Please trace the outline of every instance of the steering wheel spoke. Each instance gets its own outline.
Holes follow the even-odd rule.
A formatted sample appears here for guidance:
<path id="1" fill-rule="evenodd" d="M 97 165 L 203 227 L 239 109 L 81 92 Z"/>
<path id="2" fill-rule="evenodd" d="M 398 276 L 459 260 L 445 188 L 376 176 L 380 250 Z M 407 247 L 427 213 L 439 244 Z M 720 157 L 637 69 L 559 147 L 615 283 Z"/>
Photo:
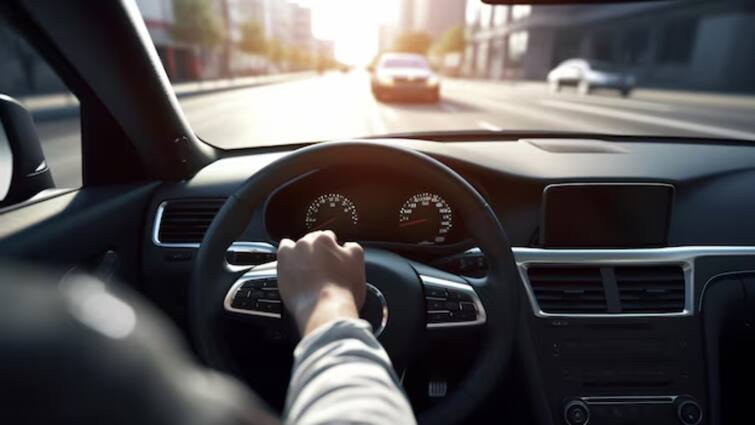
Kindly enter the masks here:
<path id="1" fill-rule="evenodd" d="M 426 329 L 453 328 L 485 325 L 487 318 L 485 308 L 478 294 L 472 286 L 461 278 L 451 280 L 446 278 L 420 274 L 425 299 Z"/>
<path id="2" fill-rule="evenodd" d="M 275 262 L 270 264 L 257 267 L 246 272 L 237 279 L 229 289 L 224 299 L 223 305 L 226 312 L 237 314 L 280 319 L 284 309 L 278 289 L 276 267 Z"/>

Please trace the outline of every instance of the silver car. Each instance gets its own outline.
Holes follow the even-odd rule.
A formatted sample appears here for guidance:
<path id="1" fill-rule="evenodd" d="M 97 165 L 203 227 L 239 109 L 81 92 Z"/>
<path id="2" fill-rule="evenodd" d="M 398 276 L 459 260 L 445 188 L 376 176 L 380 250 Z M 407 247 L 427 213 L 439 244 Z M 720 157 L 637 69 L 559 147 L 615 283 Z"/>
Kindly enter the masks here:
<path id="1" fill-rule="evenodd" d="M 570 59 L 563 62 L 548 73 L 547 80 L 552 91 L 557 92 L 565 85 L 576 86 L 578 91 L 581 95 L 587 95 L 595 88 L 606 88 L 619 90 L 622 96 L 628 97 L 635 86 L 635 77 L 629 73 L 622 71 L 612 64 L 600 61 L 580 59 Z"/>
<path id="2" fill-rule="evenodd" d="M 438 77 L 432 70 L 426 57 L 422 55 L 405 53 L 385 53 L 380 58 L 377 66 L 372 77 L 371 86 L 373 94 L 377 100 L 382 101 L 390 99 L 420 99 L 432 102 L 438 102 L 440 98 L 440 82 Z"/>

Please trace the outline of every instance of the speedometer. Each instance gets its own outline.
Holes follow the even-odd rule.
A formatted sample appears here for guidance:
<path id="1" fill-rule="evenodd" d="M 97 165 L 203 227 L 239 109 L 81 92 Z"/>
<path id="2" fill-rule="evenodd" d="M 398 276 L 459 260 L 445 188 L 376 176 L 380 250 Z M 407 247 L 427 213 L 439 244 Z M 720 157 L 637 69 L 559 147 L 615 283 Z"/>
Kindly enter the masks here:
<path id="1" fill-rule="evenodd" d="M 444 243 L 452 227 L 453 213 L 448 203 L 439 195 L 427 192 L 412 195 L 402 206 L 399 212 L 399 221 L 398 225 L 404 240 L 420 244 L 439 244 Z"/>
<path id="2" fill-rule="evenodd" d="M 353 237 L 358 223 L 358 215 L 357 210 L 353 202 L 343 195 L 336 193 L 328 193 L 320 196 L 311 202 L 306 211 L 305 216 L 305 226 L 308 231 L 323 230 L 333 230 L 340 239 Z"/>

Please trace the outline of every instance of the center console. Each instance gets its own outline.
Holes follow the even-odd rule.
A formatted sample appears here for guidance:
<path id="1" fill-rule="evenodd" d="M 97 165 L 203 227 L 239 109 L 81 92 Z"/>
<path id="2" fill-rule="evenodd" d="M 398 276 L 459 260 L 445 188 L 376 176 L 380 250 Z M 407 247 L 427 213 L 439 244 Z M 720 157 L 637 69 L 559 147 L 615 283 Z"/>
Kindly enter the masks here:
<path id="1" fill-rule="evenodd" d="M 555 423 L 572 425 L 599 424 L 674 424 L 697 425 L 703 422 L 706 402 L 705 369 L 699 321 L 694 313 L 696 294 L 694 276 L 695 253 L 666 247 L 674 191 L 671 185 L 639 183 L 552 184 L 544 190 L 540 238 L 542 249 L 522 250 L 516 257 L 531 310 L 530 329 L 547 399 Z"/>
<path id="2" fill-rule="evenodd" d="M 675 188 L 664 184 L 607 184 L 556 184 L 545 188 L 538 248 L 513 248 L 523 286 L 524 312 L 528 350 L 524 355 L 535 390 L 536 406 L 548 405 L 539 422 L 573 425 L 600 424 L 678 424 L 691 425 L 719 423 L 717 395 L 710 384 L 716 381 L 716 365 L 706 364 L 706 344 L 701 311 L 706 285 L 717 276 L 754 267 L 755 246 L 670 246 L 667 236 Z M 455 259 L 452 271 L 467 275 L 484 274 L 484 257 L 474 249 Z"/>

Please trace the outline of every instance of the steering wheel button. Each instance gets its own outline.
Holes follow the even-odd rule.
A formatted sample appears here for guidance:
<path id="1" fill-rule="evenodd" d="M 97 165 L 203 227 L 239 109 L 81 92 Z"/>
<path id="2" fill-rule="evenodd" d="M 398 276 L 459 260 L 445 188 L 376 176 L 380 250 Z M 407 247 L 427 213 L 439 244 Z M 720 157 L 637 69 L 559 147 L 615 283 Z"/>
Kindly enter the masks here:
<path id="1" fill-rule="evenodd" d="M 447 310 L 452 311 L 452 312 L 461 310 L 461 306 L 458 302 L 448 301 L 444 303 L 444 309 Z"/>
<path id="2" fill-rule="evenodd" d="M 446 299 L 448 294 L 446 290 L 442 288 L 437 288 L 430 286 L 425 286 L 425 296 L 429 298 Z"/>
<path id="3" fill-rule="evenodd" d="M 477 313 L 473 311 L 461 311 L 461 312 L 457 314 L 457 317 L 458 321 L 472 321 L 477 320 Z"/>
<path id="4" fill-rule="evenodd" d="M 247 303 L 247 299 L 242 297 L 236 297 L 233 299 L 232 306 L 234 308 L 242 309 L 246 307 Z"/>
<path id="5" fill-rule="evenodd" d="M 280 299 L 280 295 L 278 291 L 276 290 L 267 290 L 263 292 L 263 299 L 277 301 L 281 300 Z"/>
<path id="6" fill-rule="evenodd" d="M 258 280 L 252 280 L 254 281 L 249 281 L 245 282 L 242 286 L 243 289 L 261 289 L 263 284 L 263 282 Z"/>
<path id="7" fill-rule="evenodd" d="M 260 302 L 256 305 L 258 306 L 260 311 L 274 313 L 281 313 L 282 309 L 280 303 L 274 302 Z"/>
<path id="8" fill-rule="evenodd" d="M 471 301 L 471 297 L 469 294 L 459 291 L 449 291 L 448 294 L 448 300 L 453 301 Z"/>
<path id="9" fill-rule="evenodd" d="M 470 312 L 474 313 L 478 312 L 474 304 L 469 302 L 462 302 L 461 304 L 460 302 L 460 307 L 461 311 L 466 312 Z"/>
<path id="10" fill-rule="evenodd" d="M 445 306 L 445 302 L 444 301 L 435 299 L 427 298 L 426 301 L 426 307 L 428 311 L 443 310 Z"/>
<path id="11" fill-rule="evenodd" d="M 433 312 L 427 313 L 427 323 L 441 323 L 450 322 L 452 319 L 451 313 L 447 311 L 441 311 L 437 312 Z"/>

